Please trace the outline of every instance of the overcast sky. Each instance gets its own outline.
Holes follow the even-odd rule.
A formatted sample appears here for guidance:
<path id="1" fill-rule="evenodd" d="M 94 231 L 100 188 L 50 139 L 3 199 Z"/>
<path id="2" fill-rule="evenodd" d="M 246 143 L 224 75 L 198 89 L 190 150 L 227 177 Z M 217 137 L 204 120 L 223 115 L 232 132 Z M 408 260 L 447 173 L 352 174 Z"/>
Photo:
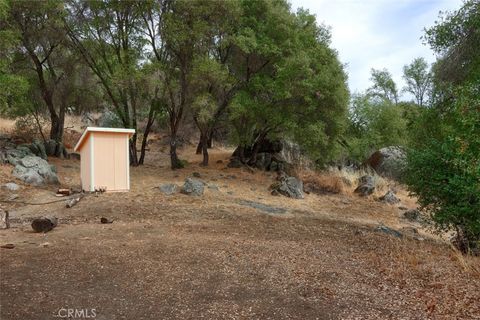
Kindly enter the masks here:
<path id="1" fill-rule="evenodd" d="M 423 57 L 432 63 L 436 58 L 430 48 L 422 43 L 421 37 L 424 33 L 422 29 L 433 25 L 438 16 L 439 11 L 451 11 L 461 8 L 462 0 L 290 0 L 294 11 L 301 6 L 317 16 L 317 22 L 326 24 L 331 27 L 332 37 L 332 46 L 338 51 L 341 62 L 347 65 L 347 70 L 351 92 L 361 92 L 370 86 L 370 68 L 386 68 L 392 73 L 393 77 L 399 88 L 403 88 L 402 67 L 417 57 Z"/>

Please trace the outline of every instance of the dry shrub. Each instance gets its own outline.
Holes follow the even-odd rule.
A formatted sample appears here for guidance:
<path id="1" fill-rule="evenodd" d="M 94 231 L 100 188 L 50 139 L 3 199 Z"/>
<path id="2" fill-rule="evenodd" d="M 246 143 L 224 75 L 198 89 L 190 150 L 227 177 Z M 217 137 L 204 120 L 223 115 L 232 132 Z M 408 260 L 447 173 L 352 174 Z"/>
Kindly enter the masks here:
<path id="1" fill-rule="evenodd" d="M 16 119 L 12 134 L 12 135 L 23 140 L 27 142 L 31 141 L 37 138 L 42 138 L 39 129 L 39 124 L 42 128 L 42 130 L 44 133 L 47 126 L 47 120 L 41 117 L 38 119 L 39 123 L 38 123 L 33 115 L 27 115 Z"/>
<path id="2" fill-rule="evenodd" d="M 71 129 L 65 129 L 63 139 L 64 146 L 68 149 L 73 149 L 76 144 L 81 136 L 82 133 Z"/>
<path id="3" fill-rule="evenodd" d="M 304 189 L 306 192 L 318 194 L 330 194 L 328 193 L 336 194 L 344 192 L 344 183 L 340 177 L 329 172 L 317 172 L 317 171 L 301 169 L 295 171 L 295 176 L 302 180 L 304 185 Z"/>
<path id="4" fill-rule="evenodd" d="M 374 195 L 382 195 L 389 190 L 390 186 L 396 184 L 391 181 L 378 175 L 373 169 L 367 168 L 356 170 L 345 168 L 340 169 L 336 168 L 331 168 L 329 171 L 330 173 L 339 177 L 342 181 L 346 187 L 346 191 L 353 192 L 356 188 L 358 186 L 358 182 L 361 177 L 367 175 L 373 176 L 375 184 L 376 189 Z"/>

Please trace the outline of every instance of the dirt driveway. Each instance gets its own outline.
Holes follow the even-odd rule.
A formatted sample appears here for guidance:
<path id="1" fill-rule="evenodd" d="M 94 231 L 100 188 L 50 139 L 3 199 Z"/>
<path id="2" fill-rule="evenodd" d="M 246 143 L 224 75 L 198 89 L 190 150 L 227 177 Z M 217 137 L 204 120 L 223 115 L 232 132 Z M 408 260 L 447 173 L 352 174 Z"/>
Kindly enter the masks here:
<path id="1" fill-rule="evenodd" d="M 39 206 L 16 206 L 12 209 L 13 229 L 0 231 L 0 244 L 13 243 L 14 249 L 0 249 L 1 261 L 0 319 L 59 319 L 67 317 L 67 309 L 84 311 L 76 318 L 117 319 L 469 319 L 480 318 L 480 274 L 480 263 L 478 259 L 460 257 L 445 244 L 425 236 L 424 242 L 407 237 L 400 239 L 374 230 L 380 222 L 396 227 L 400 222 L 396 208 L 346 195 L 319 196 L 309 195 L 304 201 L 269 196 L 267 188 L 272 176 L 225 170 L 219 166 L 206 169 L 194 167 L 183 171 L 173 172 L 161 167 L 146 166 L 132 170 L 132 191 L 128 194 L 105 194 L 87 197 L 72 209 L 65 209 L 62 203 Z M 203 197 L 194 198 L 184 195 L 165 196 L 155 187 L 164 182 L 180 182 L 194 170 L 199 171 L 202 178 L 219 189 L 208 189 Z M 30 232 L 29 218 L 46 213 L 55 213 L 60 219 L 59 227 L 44 235 Z M 66 161 L 56 163 L 63 183 L 67 185 L 75 184 L 78 162 Z M 52 199 L 52 190 L 23 187 L 19 194 L 22 200 L 41 201 Z M 282 214 L 270 214 L 245 205 L 239 200 L 249 200 L 286 209 Z M 103 216 L 115 219 L 112 224 L 100 224 L 98 219 Z"/>

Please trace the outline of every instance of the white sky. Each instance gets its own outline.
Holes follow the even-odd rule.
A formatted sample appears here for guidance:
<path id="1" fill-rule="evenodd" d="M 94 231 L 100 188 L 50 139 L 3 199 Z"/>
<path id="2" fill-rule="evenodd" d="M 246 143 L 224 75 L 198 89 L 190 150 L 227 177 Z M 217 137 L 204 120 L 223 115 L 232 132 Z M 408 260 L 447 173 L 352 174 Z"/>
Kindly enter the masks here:
<path id="1" fill-rule="evenodd" d="M 437 19 L 439 11 L 454 11 L 461 7 L 462 0 L 290 0 L 293 11 L 301 6 L 317 16 L 317 23 L 323 23 L 331 27 L 332 37 L 332 47 L 338 51 L 341 62 L 345 64 L 349 79 L 349 86 L 352 93 L 361 92 L 370 86 L 370 68 L 380 69 L 386 68 L 391 72 L 399 90 L 405 85 L 402 76 L 402 67 L 417 57 L 423 57 L 432 63 L 436 58 L 428 46 L 423 44 L 421 38 L 424 33 L 424 28 L 432 26 Z"/>

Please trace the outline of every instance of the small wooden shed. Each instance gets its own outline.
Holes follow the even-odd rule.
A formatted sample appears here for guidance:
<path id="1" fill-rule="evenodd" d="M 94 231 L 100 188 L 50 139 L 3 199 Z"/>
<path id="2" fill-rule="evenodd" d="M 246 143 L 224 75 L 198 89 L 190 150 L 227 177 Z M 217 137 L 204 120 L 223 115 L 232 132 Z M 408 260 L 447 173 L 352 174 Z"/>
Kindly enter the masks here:
<path id="1" fill-rule="evenodd" d="M 87 127 L 80 138 L 73 151 L 80 153 L 81 169 L 81 178 L 82 190 L 87 191 L 104 190 L 108 192 L 113 191 L 128 191 L 130 187 L 129 162 L 129 137 L 134 134 L 135 129 L 91 127 Z"/>

